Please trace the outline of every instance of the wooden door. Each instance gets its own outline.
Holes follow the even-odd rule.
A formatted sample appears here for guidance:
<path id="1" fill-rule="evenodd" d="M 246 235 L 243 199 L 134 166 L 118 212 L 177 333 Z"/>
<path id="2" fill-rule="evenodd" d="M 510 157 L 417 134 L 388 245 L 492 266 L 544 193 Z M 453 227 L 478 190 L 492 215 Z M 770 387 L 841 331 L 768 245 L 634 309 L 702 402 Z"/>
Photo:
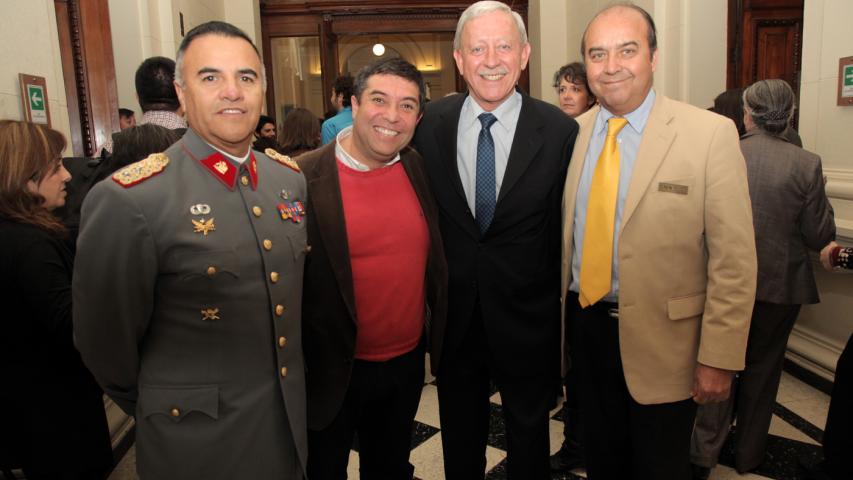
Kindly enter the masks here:
<path id="1" fill-rule="evenodd" d="M 779 78 L 786 80 L 798 95 L 800 79 L 802 46 L 803 0 L 729 0 L 729 16 L 727 88 L 736 88 L 745 87 L 758 80 Z"/>

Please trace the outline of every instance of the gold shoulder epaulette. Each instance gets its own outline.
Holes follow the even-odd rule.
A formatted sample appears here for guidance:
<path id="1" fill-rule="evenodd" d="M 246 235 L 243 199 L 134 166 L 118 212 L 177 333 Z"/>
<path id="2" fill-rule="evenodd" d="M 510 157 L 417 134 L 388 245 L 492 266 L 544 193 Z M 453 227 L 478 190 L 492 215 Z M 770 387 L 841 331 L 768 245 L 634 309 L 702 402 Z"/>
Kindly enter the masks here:
<path id="1" fill-rule="evenodd" d="M 275 150 L 271 148 L 267 148 L 264 153 L 271 158 L 279 163 L 288 167 L 297 172 L 301 171 L 297 163 L 291 159 L 291 157 L 281 154 Z"/>
<path id="2" fill-rule="evenodd" d="M 163 153 L 155 153 L 144 159 L 124 167 L 113 174 L 112 179 L 121 186 L 127 188 L 142 182 L 160 173 L 165 169 L 169 162 L 169 158 Z"/>

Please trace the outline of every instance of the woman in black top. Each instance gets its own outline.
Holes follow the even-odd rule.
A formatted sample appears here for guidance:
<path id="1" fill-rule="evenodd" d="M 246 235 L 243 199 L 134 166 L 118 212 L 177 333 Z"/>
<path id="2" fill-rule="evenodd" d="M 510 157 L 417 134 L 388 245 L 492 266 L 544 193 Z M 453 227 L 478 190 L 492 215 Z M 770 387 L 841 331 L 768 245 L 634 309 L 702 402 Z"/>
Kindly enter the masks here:
<path id="1" fill-rule="evenodd" d="M 22 468 L 28 479 L 104 479 L 112 464 L 112 452 L 101 390 L 82 362 L 72 342 L 71 294 L 72 258 L 61 239 L 65 232 L 61 223 L 49 212 L 65 203 L 65 185 L 71 177 L 60 162 L 66 139 L 58 131 L 30 123 L 5 120 L 0 122 L 0 303 L 4 311 L 0 319 L 0 468 Z"/>

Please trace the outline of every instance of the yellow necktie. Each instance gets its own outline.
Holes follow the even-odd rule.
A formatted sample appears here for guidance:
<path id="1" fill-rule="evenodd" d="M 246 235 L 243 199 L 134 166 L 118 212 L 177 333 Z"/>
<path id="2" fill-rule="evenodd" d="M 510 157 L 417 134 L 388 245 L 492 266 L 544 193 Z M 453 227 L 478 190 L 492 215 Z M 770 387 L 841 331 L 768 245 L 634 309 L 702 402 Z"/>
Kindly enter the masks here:
<path id="1" fill-rule="evenodd" d="M 590 188 L 586 215 L 582 256 L 579 277 L 579 301 L 583 308 L 594 304 L 606 295 L 611 289 L 611 268 L 614 240 L 614 227 L 620 171 L 620 156 L 616 138 L 619 132 L 628 122 L 625 118 L 612 117 L 608 121 L 608 129 L 604 145 L 595 168 Z"/>

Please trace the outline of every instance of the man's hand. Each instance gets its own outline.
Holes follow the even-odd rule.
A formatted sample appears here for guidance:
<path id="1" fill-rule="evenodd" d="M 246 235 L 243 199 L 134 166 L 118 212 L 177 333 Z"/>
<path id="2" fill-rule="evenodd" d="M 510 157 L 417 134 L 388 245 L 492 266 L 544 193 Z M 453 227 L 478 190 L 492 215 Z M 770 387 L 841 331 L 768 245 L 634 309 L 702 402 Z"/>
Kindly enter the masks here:
<path id="1" fill-rule="evenodd" d="M 839 245 L 834 241 L 832 241 L 822 249 L 820 253 L 820 261 L 822 265 L 826 270 L 831 271 L 833 270 L 830 255 L 833 248 Z"/>
<path id="2" fill-rule="evenodd" d="M 732 379 L 736 372 L 717 368 L 698 363 L 694 375 L 694 384 L 691 394 L 694 401 L 699 405 L 710 403 L 720 402 L 726 400 L 730 394 Z"/>

